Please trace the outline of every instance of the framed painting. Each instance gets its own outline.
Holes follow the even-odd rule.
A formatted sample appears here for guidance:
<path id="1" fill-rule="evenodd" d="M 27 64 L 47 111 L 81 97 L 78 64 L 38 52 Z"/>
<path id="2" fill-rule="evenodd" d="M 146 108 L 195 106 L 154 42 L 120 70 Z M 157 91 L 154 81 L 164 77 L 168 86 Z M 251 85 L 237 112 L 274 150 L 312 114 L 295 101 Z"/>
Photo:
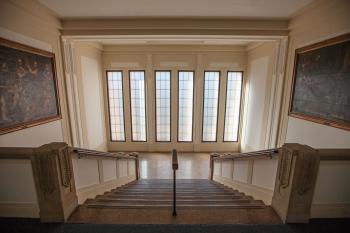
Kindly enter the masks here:
<path id="1" fill-rule="evenodd" d="M 295 117 L 310 121 L 343 129 L 350 130 L 350 33 L 321 42 L 297 49 L 295 55 L 295 59 L 293 79 L 292 93 L 289 110 L 289 115 Z"/>
<path id="2" fill-rule="evenodd" d="M 45 51 L 0 38 L 0 134 L 5 134 L 14 131 L 53 121 L 61 118 L 56 72 L 55 61 L 55 57 L 53 53 Z"/>

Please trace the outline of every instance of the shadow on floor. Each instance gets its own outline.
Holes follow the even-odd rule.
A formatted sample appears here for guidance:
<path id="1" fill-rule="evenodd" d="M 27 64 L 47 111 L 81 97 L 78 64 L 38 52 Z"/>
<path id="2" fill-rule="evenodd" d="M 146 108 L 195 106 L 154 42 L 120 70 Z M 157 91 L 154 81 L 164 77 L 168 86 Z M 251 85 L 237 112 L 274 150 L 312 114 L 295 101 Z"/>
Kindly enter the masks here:
<path id="1" fill-rule="evenodd" d="M 350 223 L 349 219 L 339 220 L 314 220 L 307 224 L 291 224 L 285 225 L 281 224 L 275 225 L 253 225 L 233 224 L 211 225 L 202 225 L 162 224 L 147 225 L 103 224 L 83 224 L 69 223 L 59 224 L 49 223 L 51 224 L 40 223 L 38 219 L 32 219 L 0 218 L 0 228 L 2 233 L 27 233 L 31 232 L 40 233 L 71 233 L 75 232 L 80 233 L 115 233 L 113 232 L 124 233 L 138 232 L 146 233 L 150 232 L 155 233 L 190 233 L 194 232 L 199 233 L 233 233 L 263 233 L 267 232 L 272 233 L 324 233 L 349 232 L 350 228 Z"/>

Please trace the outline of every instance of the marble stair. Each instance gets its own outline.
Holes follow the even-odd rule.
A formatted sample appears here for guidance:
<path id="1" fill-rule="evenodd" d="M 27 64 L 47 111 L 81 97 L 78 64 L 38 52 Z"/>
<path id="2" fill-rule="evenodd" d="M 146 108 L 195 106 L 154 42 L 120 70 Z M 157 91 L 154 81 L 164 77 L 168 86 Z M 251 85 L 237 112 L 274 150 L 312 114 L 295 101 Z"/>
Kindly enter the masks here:
<path id="1" fill-rule="evenodd" d="M 168 179 L 146 179 L 133 182 L 97 196 L 93 199 L 89 199 L 83 204 L 89 208 L 127 208 L 132 209 L 143 208 L 172 208 L 172 196 L 173 198 L 172 180 Z M 222 185 L 213 181 L 202 179 L 191 179 L 187 180 L 177 180 L 177 209 L 188 208 L 194 209 L 203 208 L 264 208 L 265 206 L 263 202 L 259 200 L 255 200 L 250 196 Z"/>

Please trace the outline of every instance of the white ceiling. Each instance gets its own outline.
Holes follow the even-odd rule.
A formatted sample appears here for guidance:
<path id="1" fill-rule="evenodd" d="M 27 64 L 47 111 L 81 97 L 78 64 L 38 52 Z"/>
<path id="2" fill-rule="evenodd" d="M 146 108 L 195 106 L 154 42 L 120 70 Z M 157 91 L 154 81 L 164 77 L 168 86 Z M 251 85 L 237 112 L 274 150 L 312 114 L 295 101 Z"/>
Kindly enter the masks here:
<path id="1" fill-rule="evenodd" d="M 97 17 L 221 17 L 254 18 L 288 18 L 300 9 L 312 2 L 314 0 L 38 0 L 43 4 L 58 14 L 61 18 Z"/>

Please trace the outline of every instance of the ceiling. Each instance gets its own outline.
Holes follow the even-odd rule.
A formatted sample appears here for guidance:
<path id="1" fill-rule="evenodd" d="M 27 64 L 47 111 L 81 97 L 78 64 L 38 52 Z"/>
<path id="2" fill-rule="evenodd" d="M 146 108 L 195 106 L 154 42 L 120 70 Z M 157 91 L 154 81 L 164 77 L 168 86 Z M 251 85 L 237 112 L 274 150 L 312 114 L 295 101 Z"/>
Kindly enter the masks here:
<path id="1" fill-rule="evenodd" d="M 84 18 L 107 17 L 223 17 L 265 19 L 285 19 L 289 18 L 299 10 L 312 2 L 314 0 L 37 0 L 55 12 L 62 18 Z"/>

